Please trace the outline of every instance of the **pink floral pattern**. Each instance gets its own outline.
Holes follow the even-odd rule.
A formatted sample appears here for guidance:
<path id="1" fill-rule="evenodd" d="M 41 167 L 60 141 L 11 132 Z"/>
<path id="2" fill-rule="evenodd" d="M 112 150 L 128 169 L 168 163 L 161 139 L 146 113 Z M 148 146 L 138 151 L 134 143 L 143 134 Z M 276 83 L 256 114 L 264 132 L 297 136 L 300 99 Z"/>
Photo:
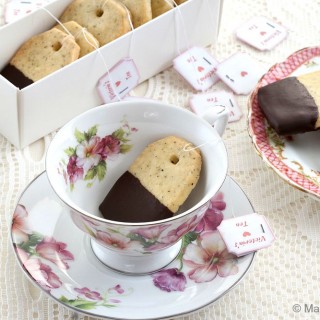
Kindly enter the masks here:
<path id="1" fill-rule="evenodd" d="M 86 287 L 82 288 L 74 288 L 74 291 L 78 292 L 79 294 L 84 296 L 89 299 L 94 300 L 103 300 L 100 293 L 96 291 L 93 291 L 89 289 Z"/>
<path id="2" fill-rule="evenodd" d="M 226 246 L 217 229 L 223 219 L 223 212 L 226 208 L 226 204 L 224 200 L 224 194 L 220 192 L 211 199 L 209 207 L 200 221 L 194 225 L 192 218 L 182 229 L 186 227 L 189 231 L 183 238 L 182 248 L 179 255 L 176 260 L 180 262 L 180 268 L 174 268 L 164 269 L 152 275 L 154 285 L 161 290 L 169 292 L 174 291 L 184 291 L 187 286 L 187 278 L 196 283 L 209 282 L 213 280 L 218 276 L 223 277 L 234 275 L 238 273 L 237 257 L 227 251 Z M 178 228 L 177 230 L 169 232 L 168 236 L 175 236 L 182 228 Z"/>
<path id="3" fill-rule="evenodd" d="M 64 284 L 53 269 L 56 268 L 63 270 L 70 269 L 70 264 L 75 260 L 74 256 L 67 248 L 67 244 L 63 242 L 58 241 L 52 237 L 42 235 L 32 231 L 27 226 L 28 216 L 28 212 L 24 205 L 19 204 L 16 208 L 13 216 L 12 229 L 13 242 L 15 247 L 16 252 L 24 268 L 41 288 L 49 292 L 53 290 L 61 288 Z M 84 310 L 90 310 L 99 307 L 114 307 L 122 301 L 118 297 L 129 294 L 132 290 L 124 290 L 119 283 L 115 286 L 108 288 L 104 294 L 86 287 L 79 288 L 74 286 L 73 290 L 76 298 L 68 298 L 63 295 L 59 298 L 60 301 L 71 306 Z M 68 284 L 68 291 L 70 291 L 70 287 Z"/>
<path id="4" fill-rule="evenodd" d="M 58 266 L 59 268 L 64 269 L 68 269 L 69 267 L 67 261 L 71 261 L 75 259 L 72 253 L 67 250 L 66 249 L 67 245 L 66 244 L 62 242 L 58 242 L 54 239 L 49 237 L 44 237 L 42 241 L 36 245 L 35 249 L 39 256 L 45 259 L 50 261 Z"/>
<path id="5" fill-rule="evenodd" d="M 27 241 L 29 236 L 31 232 L 28 227 L 26 218 L 28 214 L 24 206 L 20 205 L 18 205 L 13 215 L 12 227 L 12 231 L 16 238 L 19 242 Z"/>
<path id="6" fill-rule="evenodd" d="M 195 229 L 205 212 L 205 207 L 199 210 L 199 214 L 186 219 L 181 224 L 175 225 L 171 223 L 144 227 L 110 227 L 103 224 L 98 224 L 89 218 L 76 214 L 72 214 L 72 218 L 76 225 L 85 232 L 90 234 L 97 242 L 106 247 L 124 252 L 151 253 L 160 249 L 168 248 L 178 242 L 183 236 L 185 234 Z"/>
<path id="7" fill-rule="evenodd" d="M 49 291 L 52 289 L 56 289 L 61 287 L 62 283 L 58 276 L 54 273 L 49 265 L 42 263 L 40 259 L 34 258 L 29 258 L 24 262 L 24 266 L 29 273 L 44 290 Z"/>
<path id="8" fill-rule="evenodd" d="M 189 218 L 181 226 L 171 230 L 169 224 L 133 229 L 127 234 L 122 234 L 117 230 L 99 230 L 93 229 L 98 225 L 89 219 L 80 219 L 86 228 L 90 228 L 90 234 L 97 239 L 108 245 L 124 249 L 133 247 L 137 252 L 145 248 L 150 251 L 161 248 L 180 238 L 184 233 L 181 250 L 175 261 L 176 266 L 165 268 L 151 275 L 154 286 L 165 292 L 184 291 L 188 286 L 188 281 L 199 283 L 212 281 L 217 277 L 226 277 L 238 274 L 237 257 L 229 253 L 219 233 L 216 229 L 223 219 L 223 212 L 226 208 L 223 192 L 219 192 L 216 196 L 211 199 L 209 206 L 200 219 L 196 217 Z M 12 228 L 12 233 L 16 251 L 25 269 L 36 282 L 46 291 L 58 289 L 64 285 L 55 272 L 54 268 L 65 270 L 72 267 L 74 256 L 68 249 L 67 244 L 57 240 L 51 236 L 46 236 L 30 231 L 27 226 L 28 216 L 27 209 L 19 203 L 14 214 Z M 119 283 L 102 292 L 86 287 L 73 287 L 74 297 L 70 298 L 63 295 L 59 296 L 60 301 L 73 307 L 85 310 L 90 310 L 99 307 L 113 307 L 121 302 L 121 297 L 131 293 L 130 289 L 124 289 Z M 70 291 L 70 284 L 67 289 Z"/>
<path id="9" fill-rule="evenodd" d="M 198 236 L 196 244 L 192 243 L 188 245 L 183 256 L 183 262 L 191 269 L 188 272 L 188 277 L 192 280 L 198 283 L 211 281 L 218 275 L 221 277 L 225 277 L 236 274 L 238 272 L 237 261 L 234 255 L 228 252 L 224 242 L 218 231 L 207 231 Z"/>
<path id="10" fill-rule="evenodd" d="M 77 129 L 75 129 L 74 135 L 78 144 L 75 147 L 71 146 L 66 149 L 65 152 L 68 158 L 61 160 L 58 171 L 63 175 L 66 183 L 70 186 L 70 190 L 73 190 L 74 186 L 77 181 L 82 180 L 87 182 L 87 187 L 91 187 L 95 180 L 101 181 L 105 177 L 107 169 L 107 164 L 106 160 L 115 160 L 119 154 L 123 154 L 129 152 L 133 146 L 130 143 L 129 136 L 138 130 L 135 128 L 131 128 L 127 122 L 123 119 L 121 127 L 110 134 L 103 137 L 98 136 L 98 129 L 97 124 L 86 131 L 82 132 Z"/>
<path id="11" fill-rule="evenodd" d="M 34 232 L 33 232 L 26 228 L 27 223 L 28 213 L 24 205 L 19 204 L 16 208 L 13 216 L 12 233 L 17 254 L 19 255 L 25 269 L 35 280 L 42 288 L 49 291 L 60 287 L 62 283 L 56 274 L 53 272 L 51 267 L 42 261 L 50 261 L 61 269 L 66 269 L 69 267 L 66 261 L 73 261 L 74 259 L 73 254 L 66 249 L 67 245 L 62 242 L 58 242 L 53 238 L 46 237 Z"/>

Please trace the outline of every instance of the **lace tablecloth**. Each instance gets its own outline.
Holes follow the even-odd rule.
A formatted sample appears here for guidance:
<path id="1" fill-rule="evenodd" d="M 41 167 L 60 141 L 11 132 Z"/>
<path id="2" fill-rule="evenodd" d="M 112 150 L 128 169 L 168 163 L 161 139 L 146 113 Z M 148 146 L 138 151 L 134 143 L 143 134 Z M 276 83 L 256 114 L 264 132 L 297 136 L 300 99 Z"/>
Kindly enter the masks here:
<path id="1" fill-rule="evenodd" d="M 228 150 L 229 160 L 229 174 L 241 187 L 247 195 L 257 212 L 266 216 L 276 236 L 276 240 L 270 248 L 260 251 L 256 256 L 255 262 L 247 275 L 234 289 L 213 304 L 181 319 L 320 319 L 320 260 L 318 256 L 320 249 L 320 202 L 290 186 L 268 167 L 256 153 L 247 130 L 247 108 L 248 96 L 235 96 L 244 114 L 240 121 L 232 123 L 228 126 L 224 138 Z M 266 70 L 274 63 L 282 61 L 293 52 L 305 47 L 319 45 L 319 26 L 320 6 L 319 1 L 281 0 L 225 0 L 223 10 L 219 38 L 210 48 L 214 56 L 221 61 L 240 50 L 248 53 L 262 64 Z M 44 153 L 52 138 L 52 134 L 22 150 L 18 150 L 0 135 L 0 207 L 1 231 L 0 238 L 1 252 L 0 275 L 0 318 L 9 320 L 20 319 L 48 319 L 52 320 L 73 319 L 93 319 L 87 316 L 77 315 L 49 298 L 26 279 L 15 259 L 10 242 L 9 226 L 14 208 L 21 193 L 30 181 L 44 170 Z M 289 31 L 289 37 L 273 50 L 262 52 L 251 48 L 236 40 L 234 33 L 235 28 L 250 18 L 259 15 L 265 16 L 284 25 Z M 147 81 L 136 92 L 143 92 L 145 97 L 160 100 L 187 108 L 189 99 L 194 93 L 187 84 L 183 82 L 173 69 L 168 69 Z M 313 312 L 300 311 L 295 313 L 292 308 L 296 305 L 313 304 Z M 223 83 L 217 83 L 213 89 L 224 88 Z M 0 0 L 0 8 L 2 12 L 5 0 Z"/>

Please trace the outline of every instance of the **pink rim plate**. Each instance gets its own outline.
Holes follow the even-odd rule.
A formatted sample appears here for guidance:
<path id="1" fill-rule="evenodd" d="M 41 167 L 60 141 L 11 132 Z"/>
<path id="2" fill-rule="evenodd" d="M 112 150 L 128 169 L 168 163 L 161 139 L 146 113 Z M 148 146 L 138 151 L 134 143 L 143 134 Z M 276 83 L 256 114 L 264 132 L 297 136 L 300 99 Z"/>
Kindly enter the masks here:
<path id="1" fill-rule="evenodd" d="M 310 152 L 311 146 L 309 149 L 301 147 L 309 141 L 319 139 L 319 131 L 287 137 L 280 137 L 275 132 L 268 124 L 262 112 L 258 103 L 257 94 L 259 88 L 266 85 L 289 76 L 294 76 L 299 74 L 312 72 L 320 69 L 320 47 L 310 47 L 299 50 L 288 57 L 284 62 L 276 64 L 270 68 L 266 74 L 261 78 L 251 95 L 249 100 L 248 125 L 248 130 L 257 152 L 268 165 L 282 178 L 291 185 L 318 198 L 320 195 L 320 169 L 315 161 L 312 161 L 311 157 L 315 158 L 318 155 Z"/>

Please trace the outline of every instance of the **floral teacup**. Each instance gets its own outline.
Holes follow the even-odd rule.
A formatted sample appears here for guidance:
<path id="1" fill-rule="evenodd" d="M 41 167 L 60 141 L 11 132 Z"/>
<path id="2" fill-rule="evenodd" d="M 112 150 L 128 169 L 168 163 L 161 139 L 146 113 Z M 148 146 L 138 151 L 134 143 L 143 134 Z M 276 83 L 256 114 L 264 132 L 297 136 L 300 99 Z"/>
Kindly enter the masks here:
<path id="1" fill-rule="evenodd" d="M 205 115 L 205 120 L 185 109 L 149 100 L 123 101 L 94 108 L 78 116 L 65 125 L 55 136 L 47 151 L 46 162 L 47 175 L 54 191 L 69 208 L 74 223 L 84 232 L 90 236 L 93 250 L 97 257 L 108 266 L 117 270 L 128 273 L 145 273 L 157 270 L 168 264 L 176 257 L 181 247 L 181 238 L 196 227 L 206 211 L 212 198 L 223 184 L 227 171 L 227 153 L 221 137 L 227 122 L 228 114 L 224 108 L 213 109 Z M 149 143 L 169 135 L 180 136 L 200 148 L 203 160 L 201 175 L 198 183 L 178 213 L 171 218 L 158 221 L 142 223 L 127 223 L 107 220 L 102 217 L 98 207 L 115 182 L 128 168 L 134 160 Z M 123 194 L 123 202 L 127 196 Z"/>

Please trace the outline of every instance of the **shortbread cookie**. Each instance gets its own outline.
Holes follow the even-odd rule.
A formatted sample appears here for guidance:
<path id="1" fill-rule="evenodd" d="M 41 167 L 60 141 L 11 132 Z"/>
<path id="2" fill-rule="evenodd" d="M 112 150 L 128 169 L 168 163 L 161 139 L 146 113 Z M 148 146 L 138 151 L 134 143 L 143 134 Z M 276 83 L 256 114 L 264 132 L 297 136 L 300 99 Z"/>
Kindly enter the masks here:
<path id="1" fill-rule="evenodd" d="M 132 21 L 134 28 L 136 28 L 147 22 L 151 20 L 152 18 L 151 0 L 120 0 L 128 9 L 131 13 L 132 17 Z"/>
<path id="2" fill-rule="evenodd" d="M 83 27 L 76 22 L 74 21 L 70 21 L 63 24 L 64 28 L 60 25 L 56 25 L 55 27 L 64 32 L 66 32 L 65 28 L 74 37 L 77 44 L 79 45 L 80 49 L 80 53 L 79 58 L 95 50 L 99 47 L 99 43 L 97 39 Z"/>
<path id="3" fill-rule="evenodd" d="M 99 42 L 101 46 L 102 46 L 123 35 L 131 30 L 130 23 L 130 13 L 123 4 L 115 0 L 98 0 L 94 1 L 90 0 L 74 0 L 66 9 L 60 18 L 61 22 L 75 21 L 82 26 L 88 29 L 88 30 Z"/>
<path id="4" fill-rule="evenodd" d="M 144 222 L 160 220 L 171 217 L 185 201 L 197 183 L 200 176 L 202 161 L 201 153 L 194 146 L 184 139 L 173 136 L 169 136 L 148 145 L 136 159 L 129 168 L 117 181 L 105 198 L 99 208 L 102 214 L 106 219 L 125 222 Z"/>
<path id="5" fill-rule="evenodd" d="M 179 5 L 187 1 L 188 0 L 175 0 L 175 2 L 178 6 Z"/>
<path id="6" fill-rule="evenodd" d="M 57 29 L 53 29 L 34 36 L 24 43 L 18 50 L 7 66 L 2 70 L 1 75 L 8 79 L 12 83 L 21 89 L 37 81 L 71 63 L 79 58 L 80 49 L 73 37 Z"/>
<path id="7" fill-rule="evenodd" d="M 169 0 L 151 0 L 152 12 L 152 17 L 154 18 L 172 9 L 174 6 L 173 2 L 172 2 Z"/>
<path id="8" fill-rule="evenodd" d="M 271 127 L 280 135 L 288 135 L 313 131 L 320 129 L 320 118 L 319 114 L 320 102 L 320 71 L 294 77 L 289 77 L 275 82 L 262 87 L 258 90 L 258 102 L 263 112 Z"/>

